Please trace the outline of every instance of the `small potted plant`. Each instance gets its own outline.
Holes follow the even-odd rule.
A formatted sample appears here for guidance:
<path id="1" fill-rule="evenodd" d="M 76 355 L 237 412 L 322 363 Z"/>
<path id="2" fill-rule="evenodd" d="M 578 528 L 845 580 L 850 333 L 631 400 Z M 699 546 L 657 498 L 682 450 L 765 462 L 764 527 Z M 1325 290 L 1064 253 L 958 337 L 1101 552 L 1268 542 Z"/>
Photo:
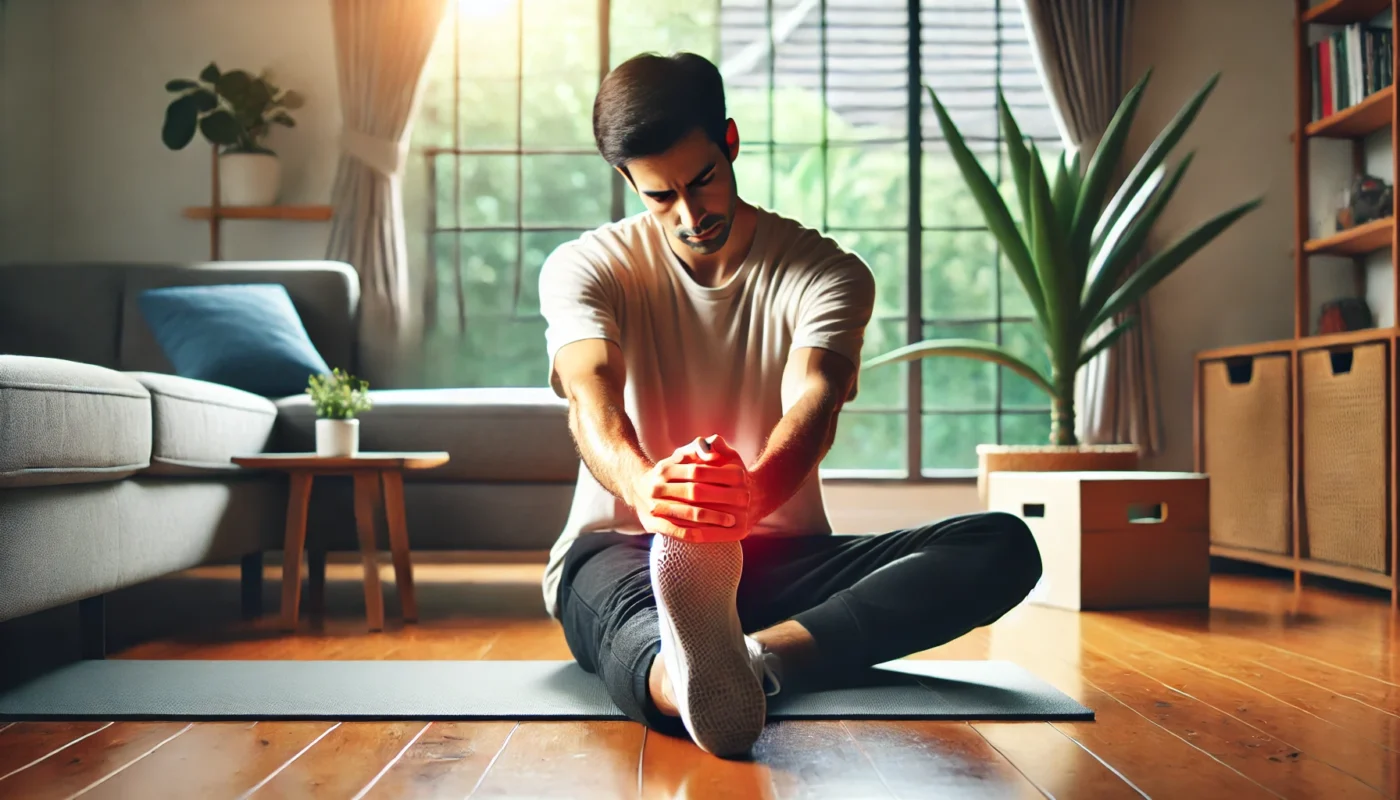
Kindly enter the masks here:
<path id="1" fill-rule="evenodd" d="M 265 73 L 255 76 L 244 70 L 222 71 L 212 62 L 199 74 L 198 80 L 176 79 L 166 82 L 166 91 L 180 94 L 167 106 L 161 139 L 171 150 L 180 150 L 189 144 L 197 129 L 212 144 L 219 147 L 220 204 L 237 206 L 273 205 L 279 192 L 281 172 L 277 154 L 263 144 L 273 123 L 293 128 L 296 122 L 287 112 L 304 106 L 303 98 L 297 92 L 283 90 L 271 83 Z"/>
<path id="2" fill-rule="evenodd" d="M 336 367 L 330 375 L 311 375 L 306 392 L 311 398 L 316 414 L 316 454 L 321 457 L 350 457 L 359 453 L 359 421 L 355 415 L 371 408 L 372 403 L 368 395 L 368 383 Z"/>

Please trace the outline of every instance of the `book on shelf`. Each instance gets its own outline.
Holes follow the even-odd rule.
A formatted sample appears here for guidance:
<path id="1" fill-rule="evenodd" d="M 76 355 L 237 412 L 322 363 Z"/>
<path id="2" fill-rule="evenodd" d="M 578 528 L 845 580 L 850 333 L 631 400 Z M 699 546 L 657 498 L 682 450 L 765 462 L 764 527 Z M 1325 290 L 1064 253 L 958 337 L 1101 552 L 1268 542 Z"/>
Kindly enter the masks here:
<path id="1" fill-rule="evenodd" d="M 1359 23 L 1353 23 L 1339 28 L 1310 46 L 1312 119 L 1317 120 L 1330 116 L 1357 104 L 1376 92 L 1391 85 L 1393 81 L 1392 32 L 1391 28 Z"/>

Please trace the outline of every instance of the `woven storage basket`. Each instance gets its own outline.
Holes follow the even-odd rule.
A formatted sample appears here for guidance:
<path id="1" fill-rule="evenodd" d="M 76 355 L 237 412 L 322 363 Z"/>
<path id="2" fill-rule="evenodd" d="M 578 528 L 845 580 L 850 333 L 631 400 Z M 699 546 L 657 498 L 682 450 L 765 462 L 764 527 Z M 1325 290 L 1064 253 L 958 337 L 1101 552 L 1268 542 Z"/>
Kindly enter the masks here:
<path id="1" fill-rule="evenodd" d="M 1301 352 L 1302 475 L 1306 542 L 1304 557 L 1381 572 L 1387 571 L 1387 541 L 1386 488 L 1388 472 L 1388 443 L 1386 419 L 1388 407 L 1387 346 L 1383 342 L 1334 351 L 1319 350 Z"/>
<path id="2" fill-rule="evenodd" d="M 1210 534 L 1213 544 L 1288 555 L 1292 548 L 1291 428 L 1289 355 L 1282 354 L 1204 363 L 1201 379 L 1203 399 L 1204 470 L 1211 479 Z"/>

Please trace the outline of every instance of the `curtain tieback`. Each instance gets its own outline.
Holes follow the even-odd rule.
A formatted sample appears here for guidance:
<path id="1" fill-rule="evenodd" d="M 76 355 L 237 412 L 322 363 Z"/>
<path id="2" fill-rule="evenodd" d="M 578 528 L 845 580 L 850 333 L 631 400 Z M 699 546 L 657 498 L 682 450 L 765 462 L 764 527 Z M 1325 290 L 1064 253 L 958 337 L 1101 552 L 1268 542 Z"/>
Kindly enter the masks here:
<path id="1" fill-rule="evenodd" d="M 392 177 L 399 174 L 407 159 L 408 151 L 408 141 L 391 140 L 376 137 L 348 128 L 341 131 L 341 146 L 343 150 L 385 177 Z"/>

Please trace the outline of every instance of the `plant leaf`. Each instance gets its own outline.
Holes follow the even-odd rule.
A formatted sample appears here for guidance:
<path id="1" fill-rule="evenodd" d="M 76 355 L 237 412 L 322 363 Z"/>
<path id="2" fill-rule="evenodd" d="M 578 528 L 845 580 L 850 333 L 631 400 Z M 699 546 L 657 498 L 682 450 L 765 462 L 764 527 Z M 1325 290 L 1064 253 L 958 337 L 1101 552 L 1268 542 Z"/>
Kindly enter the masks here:
<path id="1" fill-rule="evenodd" d="M 1100 353 L 1108 348 L 1119 338 L 1126 333 L 1135 325 L 1137 319 L 1135 315 L 1128 317 L 1082 353 L 1077 364 L 1077 368 L 1082 368 Z"/>
<path id="2" fill-rule="evenodd" d="M 1056 213 L 1057 227 L 1064 230 L 1071 222 L 1076 200 L 1068 172 L 1068 154 L 1063 151 L 1057 161 L 1055 177 L 1052 186 L 1052 200 Z"/>
<path id="3" fill-rule="evenodd" d="M 975 339 L 953 338 L 949 339 L 929 340 L 902 347 L 866 361 L 862 369 L 869 369 L 887 364 L 936 356 L 946 356 L 970 358 L 999 364 L 1026 378 L 1053 398 L 1054 390 L 1048 379 L 1027 362 L 994 343 Z"/>
<path id="4" fill-rule="evenodd" d="M 1077 299 L 1077 292 L 1071 295 L 1068 282 L 1071 278 L 1065 270 L 1074 268 L 1068 262 L 1064 249 L 1063 231 L 1057 224 L 1056 216 L 1038 149 L 1033 142 L 1030 146 L 1031 236 L 1034 249 L 1034 263 L 1040 287 L 1043 291 L 1048 314 L 1046 338 L 1053 357 L 1065 355 L 1065 348 L 1072 335 L 1070 328 L 1078 316 L 1065 306 L 1070 299 Z"/>
<path id="5" fill-rule="evenodd" d="M 287 127 L 295 127 L 295 120 L 287 114 L 280 112 L 278 112 L 270 118 L 271 122 L 281 124 Z"/>
<path id="6" fill-rule="evenodd" d="M 1159 191 L 1164 169 L 1159 167 L 1105 238 L 1091 266 L 1089 286 L 1082 304 L 1082 313 L 1085 319 L 1093 319 L 1116 287 L 1119 280 L 1142 248 L 1152 228 L 1169 202 L 1192 160 L 1194 153 L 1188 153 L 1174 171 L 1171 177 Z M 1146 209 L 1138 213 L 1145 202 Z"/>
<path id="7" fill-rule="evenodd" d="M 166 82 L 165 87 L 168 92 L 176 92 L 200 88 L 200 84 L 194 81 L 186 79 L 176 79 Z"/>
<path id="8" fill-rule="evenodd" d="M 1077 260 L 1085 261 L 1107 190 L 1120 161 L 1131 126 L 1146 86 L 1153 73 L 1149 68 L 1144 75 L 1122 100 L 1094 150 L 1087 167 L 1075 209 L 1070 247 Z"/>
<path id="9" fill-rule="evenodd" d="M 998 88 L 998 102 L 1001 125 L 1005 132 L 1004 139 L 1021 209 L 1021 218 L 1024 224 L 1028 226 L 1030 217 L 1029 169 L 1029 152 L 1021 131 L 1000 88 Z"/>
<path id="10" fill-rule="evenodd" d="M 1219 71 L 1210 77 L 1200 90 L 1181 108 L 1173 119 L 1158 135 L 1148 148 L 1115 194 L 1098 221 L 1093 233 L 1093 238 L 1097 239 L 1113 226 L 1131 198 L 1135 196 L 1143 184 L 1181 138 L 1194 120 L 1200 109 L 1218 82 L 1220 75 Z"/>
<path id="11" fill-rule="evenodd" d="M 220 75 L 215 84 L 215 88 L 219 95 L 226 99 L 237 108 L 246 104 L 247 96 L 253 84 L 253 78 L 244 70 L 234 70 Z"/>
<path id="12" fill-rule="evenodd" d="M 210 142 L 219 145 L 229 146 L 238 142 L 243 132 L 232 114 L 220 108 L 199 121 L 199 129 Z"/>
<path id="13" fill-rule="evenodd" d="M 1262 203 L 1262 197 L 1258 197 L 1237 206 L 1215 217 L 1179 239 L 1168 248 L 1154 256 L 1117 289 L 1090 323 L 1088 330 L 1094 330 L 1139 298 L 1236 221 Z"/>
<path id="14" fill-rule="evenodd" d="M 988 226 L 1015 270 L 1039 318 L 1046 322 L 1045 301 L 1026 242 L 1012 219 L 1000 193 L 969 148 L 932 89 L 926 85 L 926 89 L 951 152 L 971 192 L 982 211 Z"/>
<path id="15" fill-rule="evenodd" d="M 284 107 L 291 110 L 295 110 L 304 106 L 305 101 L 303 95 L 293 90 L 289 90 L 282 95 L 280 99 L 280 104 Z"/>
<path id="16" fill-rule="evenodd" d="M 220 74 L 219 68 L 212 62 L 203 69 L 199 75 L 200 80 L 212 84 L 218 81 Z"/>
<path id="17" fill-rule="evenodd" d="M 167 106 L 162 131 L 162 141 L 170 150 L 182 150 L 192 140 L 198 124 L 199 113 L 194 94 L 187 94 L 174 100 Z"/>
<path id="18" fill-rule="evenodd" d="M 191 92 L 188 96 L 192 98 L 196 110 L 201 113 L 206 113 L 213 110 L 218 107 L 219 103 L 218 98 L 214 93 L 206 89 L 201 88 L 194 92 Z"/>

